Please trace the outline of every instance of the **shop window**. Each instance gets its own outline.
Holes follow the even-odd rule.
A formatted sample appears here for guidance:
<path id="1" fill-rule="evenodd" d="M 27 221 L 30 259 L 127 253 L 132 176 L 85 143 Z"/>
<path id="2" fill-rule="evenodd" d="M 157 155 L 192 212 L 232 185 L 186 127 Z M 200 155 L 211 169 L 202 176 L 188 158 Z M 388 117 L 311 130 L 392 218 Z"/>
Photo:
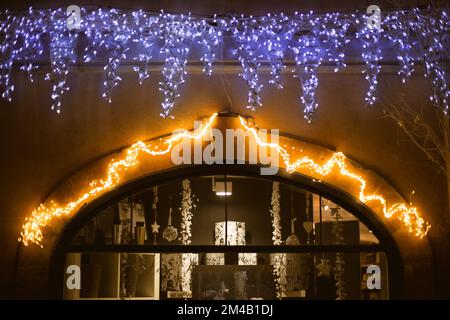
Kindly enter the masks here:
<path id="1" fill-rule="evenodd" d="M 64 286 L 63 294 L 65 299 L 273 299 L 389 299 L 387 261 L 382 244 L 376 236 L 376 231 L 366 225 L 352 213 L 319 194 L 288 184 L 265 179 L 231 175 L 216 175 L 168 181 L 162 184 L 134 190 L 107 205 L 99 212 L 93 212 L 90 219 L 81 226 L 66 251 L 65 266 L 80 265 L 84 283 L 81 290 L 69 290 Z M 373 265 L 379 274 L 373 275 L 368 268 Z M 366 283 L 376 276 L 376 286 Z M 64 283 L 69 275 L 65 274 Z"/>

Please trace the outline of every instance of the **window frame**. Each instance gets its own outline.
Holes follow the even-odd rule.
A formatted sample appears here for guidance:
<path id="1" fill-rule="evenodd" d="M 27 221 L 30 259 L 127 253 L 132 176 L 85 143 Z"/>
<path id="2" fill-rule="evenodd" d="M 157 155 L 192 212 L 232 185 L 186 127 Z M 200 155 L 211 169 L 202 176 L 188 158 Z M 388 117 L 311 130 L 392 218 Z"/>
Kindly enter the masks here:
<path id="1" fill-rule="evenodd" d="M 260 165 L 217 164 L 203 165 L 180 166 L 142 177 L 125 183 L 94 200 L 82 206 L 78 211 L 65 225 L 54 245 L 50 259 L 49 276 L 49 285 L 53 298 L 60 299 L 63 295 L 63 286 L 65 259 L 67 253 L 76 252 L 157 253 L 198 253 L 213 252 L 226 253 L 231 252 L 240 253 L 253 252 L 276 253 L 327 253 L 350 252 L 358 253 L 365 252 L 383 252 L 386 256 L 389 279 L 388 290 L 390 299 L 400 299 L 403 295 L 403 267 L 398 247 L 381 220 L 363 203 L 349 194 L 333 186 L 298 173 L 289 173 L 281 168 L 276 176 L 260 176 Z M 210 245 L 73 245 L 70 243 L 81 227 L 112 204 L 143 189 L 159 185 L 169 180 L 176 179 L 194 178 L 209 175 L 236 175 L 276 181 L 294 186 L 328 199 L 355 216 L 359 221 L 367 226 L 379 240 L 379 244 L 361 245 L 304 245 L 294 246 L 256 245 L 224 246 Z"/>

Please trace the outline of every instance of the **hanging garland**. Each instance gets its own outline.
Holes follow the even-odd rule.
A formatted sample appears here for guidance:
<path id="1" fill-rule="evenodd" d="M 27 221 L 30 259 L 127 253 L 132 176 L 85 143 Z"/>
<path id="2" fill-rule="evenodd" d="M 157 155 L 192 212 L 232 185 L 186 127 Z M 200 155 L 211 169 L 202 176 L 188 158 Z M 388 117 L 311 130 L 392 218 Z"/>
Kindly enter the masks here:
<path id="1" fill-rule="evenodd" d="M 182 245 L 187 245 L 191 244 L 192 236 L 191 230 L 193 213 L 197 205 L 194 200 L 194 196 L 191 189 L 190 184 L 190 180 L 185 178 L 182 182 L 182 200 L 181 205 L 179 209 L 181 213 L 181 228 L 179 240 Z"/>
<path id="2" fill-rule="evenodd" d="M 382 50 L 395 50 L 403 82 L 413 73 L 415 64 L 423 63 L 431 85 L 430 100 L 444 112 L 448 112 L 448 100 L 450 93 L 442 60 L 448 58 L 448 47 L 450 21 L 447 10 L 415 10 L 386 12 L 380 29 L 369 27 L 365 13 L 296 13 L 292 15 L 276 14 L 256 17 L 248 16 L 232 16 L 194 17 L 189 14 L 184 15 L 98 8 L 94 9 L 81 8 L 81 18 L 79 29 L 69 30 L 67 24 L 70 15 L 64 8 L 35 10 L 31 8 L 25 12 L 4 13 L 0 15 L 0 86 L 3 98 L 11 101 L 14 89 L 11 72 L 15 64 L 32 79 L 32 72 L 37 69 L 39 63 L 49 59 L 44 54 L 44 47 L 49 46 L 50 71 L 45 77 L 52 85 L 52 109 L 59 113 L 63 95 L 69 88 L 67 81 L 70 63 L 88 63 L 101 58 L 104 62 L 105 76 L 103 97 L 111 103 L 113 89 L 122 80 L 118 73 L 121 64 L 129 58 L 141 84 L 150 76 L 150 65 L 157 43 L 163 58 L 162 81 L 158 84 L 163 96 L 161 117 L 170 117 L 186 75 L 185 70 L 188 58 L 201 60 L 204 65 L 203 72 L 212 75 L 212 68 L 218 48 L 224 45 L 224 35 L 232 36 L 235 56 L 242 68 L 241 76 L 248 85 L 248 109 L 255 110 L 262 104 L 261 93 L 263 87 L 258 74 L 261 63 L 269 64 L 271 77 L 269 83 L 282 89 L 281 74 L 286 59 L 295 61 L 302 90 L 301 98 L 305 119 L 310 122 L 318 105 L 315 95 L 319 84 L 318 69 L 324 63 L 333 64 L 336 72 L 345 67 L 345 51 L 348 46 L 360 47 L 362 60 L 366 67 L 364 71 L 368 86 L 365 100 L 372 105 L 376 100 L 376 92 L 382 59 Z M 85 48 L 82 56 L 76 57 L 75 49 L 80 41 Z M 199 57 L 191 57 L 190 53 L 199 46 L 201 53 Z M 46 35 L 51 39 L 48 45 L 44 40 Z"/>
<path id="3" fill-rule="evenodd" d="M 337 300 L 345 300 L 347 296 L 346 290 L 345 275 L 345 262 L 343 253 L 336 253 L 336 258 L 334 270 L 334 276 L 336 283 L 336 292 Z M 336 245 L 344 244 L 344 228 L 341 221 L 342 217 L 340 213 L 340 207 L 331 208 L 331 214 L 335 220 L 333 220 L 332 233 L 335 236 L 334 243 Z"/>
<path id="4" fill-rule="evenodd" d="M 272 239 L 274 245 L 283 245 L 281 229 L 280 204 L 280 188 L 279 190 L 280 182 L 273 182 L 272 194 L 271 199 L 271 209 L 269 210 L 271 215 L 272 221 L 273 234 Z M 281 300 L 283 294 L 286 290 L 286 258 L 285 254 L 281 253 L 273 253 L 273 260 L 274 268 L 273 273 L 275 278 L 276 286 L 276 297 Z"/>
<path id="5" fill-rule="evenodd" d="M 192 235 L 191 230 L 193 213 L 197 205 L 196 204 L 194 199 L 196 199 L 192 192 L 189 179 L 184 179 L 182 182 L 182 200 L 181 205 L 179 209 L 181 213 L 181 230 L 180 234 L 179 239 L 182 245 L 187 245 L 191 244 L 192 239 Z M 192 291 L 192 270 L 194 265 L 198 265 L 198 254 L 188 253 L 183 253 L 182 256 L 182 267 L 181 286 L 183 291 Z"/>
<path id="6" fill-rule="evenodd" d="M 154 216 L 154 221 L 152 225 L 150 225 L 152 229 L 153 239 L 153 244 L 156 245 L 157 243 L 157 234 L 158 236 L 160 226 L 157 221 L 157 207 L 159 199 L 158 194 L 158 186 L 154 186 L 156 187 L 153 187 L 153 201 L 152 208 Z"/>

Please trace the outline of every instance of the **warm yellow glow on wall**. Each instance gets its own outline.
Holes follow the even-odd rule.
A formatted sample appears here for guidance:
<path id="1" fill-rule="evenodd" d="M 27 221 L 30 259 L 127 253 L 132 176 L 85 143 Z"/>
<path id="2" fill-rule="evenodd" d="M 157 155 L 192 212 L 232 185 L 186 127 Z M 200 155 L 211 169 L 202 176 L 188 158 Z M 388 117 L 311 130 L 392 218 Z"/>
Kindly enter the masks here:
<path id="1" fill-rule="evenodd" d="M 282 147 L 278 144 L 269 143 L 261 139 L 256 128 L 252 127 L 240 116 L 240 122 L 245 129 L 252 133 L 259 146 L 267 147 L 278 151 L 286 166 L 288 172 L 300 171 L 302 169 L 308 169 L 312 172 L 324 177 L 330 174 L 336 166 L 339 170 L 340 174 L 353 180 L 359 184 L 359 200 L 366 204 L 372 201 L 378 201 L 382 208 L 383 213 L 386 218 L 390 218 L 396 216 L 405 224 L 409 232 L 413 233 L 420 238 L 424 237 L 427 233 L 431 226 L 421 218 L 416 207 L 402 203 L 396 203 L 388 207 L 387 202 L 381 195 L 375 194 L 366 194 L 366 187 L 367 183 L 365 179 L 359 175 L 351 171 L 347 167 L 345 154 L 337 152 L 323 165 L 318 164 L 313 160 L 305 156 L 291 163 L 290 158 L 290 154 Z"/>
<path id="2" fill-rule="evenodd" d="M 124 172 L 138 164 L 138 156 L 142 154 L 157 156 L 169 153 L 175 144 L 187 138 L 195 140 L 202 139 L 206 134 L 210 134 L 210 130 L 218 114 L 213 114 L 204 124 L 192 132 L 186 130 L 161 140 L 159 144 L 155 146 L 139 141 L 128 148 L 124 159 L 112 160 L 108 167 L 104 179 L 94 179 L 89 185 L 86 191 L 77 198 L 63 205 L 59 205 L 51 201 L 41 205 L 33 211 L 31 215 L 27 217 L 23 226 L 19 240 L 25 245 L 33 243 L 43 247 L 43 235 L 42 231 L 54 218 L 73 215 L 81 206 L 118 185 L 122 178 Z M 430 227 L 420 216 L 416 207 L 403 203 L 398 203 L 388 206 L 386 199 L 379 194 L 366 194 L 366 180 L 362 177 L 348 168 L 345 155 L 338 151 L 322 166 L 306 156 L 291 162 L 289 153 L 279 144 L 269 143 L 265 140 L 261 139 L 257 129 L 246 122 L 243 118 L 239 117 L 241 125 L 253 135 L 259 146 L 270 148 L 277 151 L 281 157 L 288 172 L 308 170 L 312 173 L 324 177 L 330 174 L 336 168 L 341 175 L 349 178 L 359 185 L 359 199 L 366 204 L 376 200 L 381 206 L 385 217 L 390 218 L 395 216 L 403 222 L 411 233 L 420 238 L 425 236 Z"/>

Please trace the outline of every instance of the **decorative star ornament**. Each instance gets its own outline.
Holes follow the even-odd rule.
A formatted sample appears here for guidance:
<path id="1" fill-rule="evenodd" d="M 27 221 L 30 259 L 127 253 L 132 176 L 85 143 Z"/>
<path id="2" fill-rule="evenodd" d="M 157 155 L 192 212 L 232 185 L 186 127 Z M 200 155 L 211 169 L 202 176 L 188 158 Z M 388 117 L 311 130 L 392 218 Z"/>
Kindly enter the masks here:
<path id="1" fill-rule="evenodd" d="M 159 226 L 156 221 L 151 225 L 152 231 L 152 233 L 159 233 L 160 224 Z"/>

